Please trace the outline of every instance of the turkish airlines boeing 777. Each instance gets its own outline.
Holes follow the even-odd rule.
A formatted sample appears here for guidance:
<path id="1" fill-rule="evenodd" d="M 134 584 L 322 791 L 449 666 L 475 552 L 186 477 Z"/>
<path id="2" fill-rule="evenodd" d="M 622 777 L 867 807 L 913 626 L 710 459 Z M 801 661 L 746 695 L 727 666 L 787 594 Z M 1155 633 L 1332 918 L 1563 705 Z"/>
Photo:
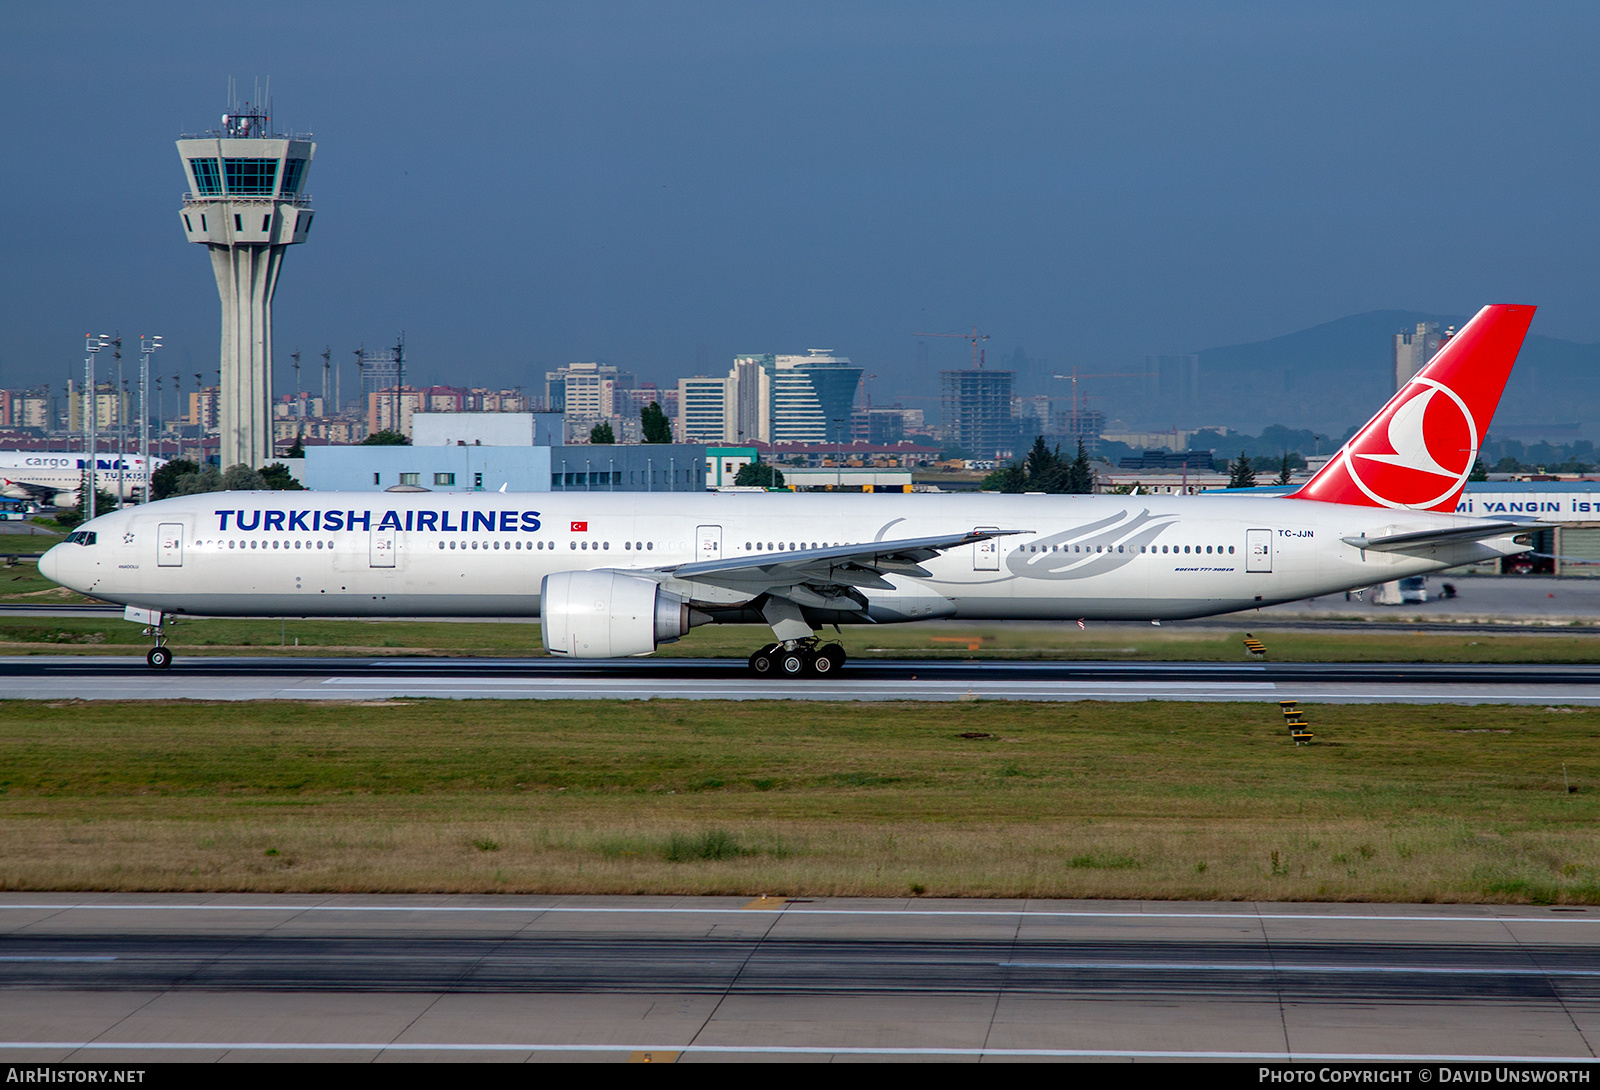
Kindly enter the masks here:
<path id="1" fill-rule="evenodd" d="M 643 655 L 705 623 L 766 623 L 776 638 L 749 658 L 756 674 L 826 674 L 843 664 L 843 649 L 816 638 L 821 626 L 950 618 L 1155 620 L 1198 617 L 1335 592 L 1527 551 L 1528 523 L 1457 516 L 1457 504 L 1535 309 L 1529 306 L 1486 306 L 1301 489 L 1290 496 L 946 495 L 540 493 L 209 493 L 123 509 L 94 519 L 44 554 L 39 569 L 60 585 L 119 604 L 152 635 L 151 666 L 171 664 L 162 621 L 169 615 L 357 616 L 540 615 L 544 645 L 552 655 L 596 659 Z"/>

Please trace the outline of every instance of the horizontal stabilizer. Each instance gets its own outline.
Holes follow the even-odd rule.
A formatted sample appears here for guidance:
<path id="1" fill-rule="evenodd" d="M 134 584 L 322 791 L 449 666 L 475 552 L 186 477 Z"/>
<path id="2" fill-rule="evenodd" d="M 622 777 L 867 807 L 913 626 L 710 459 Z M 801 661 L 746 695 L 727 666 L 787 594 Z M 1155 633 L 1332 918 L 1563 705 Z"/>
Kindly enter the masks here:
<path id="1" fill-rule="evenodd" d="M 1534 522 L 1487 522 L 1472 525 L 1370 537 L 1365 535 L 1343 537 L 1342 541 L 1359 549 L 1384 552 L 1405 550 L 1409 548 L 1451 544 L 1460 544 L 1547 528 L 1545 524 Z"/>

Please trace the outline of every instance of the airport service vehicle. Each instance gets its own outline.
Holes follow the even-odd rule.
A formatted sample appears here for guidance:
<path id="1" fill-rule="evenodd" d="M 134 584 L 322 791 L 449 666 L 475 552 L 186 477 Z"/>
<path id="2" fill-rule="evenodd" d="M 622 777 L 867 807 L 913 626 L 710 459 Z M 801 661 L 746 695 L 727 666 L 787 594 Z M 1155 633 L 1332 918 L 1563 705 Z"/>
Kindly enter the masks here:
<path id="1" fill-rule="evenodd" d="M 545 648 L 553 655 L 589 660 L 644 655 L 706 623 L 764 623 L 775 639 L 749 656 L 756 674 L 828 674 L 844 664 L 843 648 L 817 638 L 824 626 L 946 619 L 1145 620 L 1192 618 L 1342 591 L 1527 551 L 1530 522 L 1458 516 L 1456 507 L 1534 312 L 1529 306 L 1486 306 L 1305 485 L 1291 496 L 949 495 L 333 492 L 221 492 L 165 500 L 96 517 L 43 555 L 39 569 L 58 584 L 126 606 L 125 617 L 148 627 L 151 666 L 170 665 L 163 620 L 176 615 L 352 616 L 539 615 Z"/>
<path id="2" fill-rule="evenodd" d="M 40 451 L 0 451 L 0 496 L 58 506 L 73 506 L 79 503 L 88 455 L 82 452 Z M 166 463 L 166 459 L 150 458 L 148 468 L 140 455 L 98 454 L 95 459 L 96 486 L 123 499 L 133 498 L 137 492 L 143 494 L 149 475 Z"/>

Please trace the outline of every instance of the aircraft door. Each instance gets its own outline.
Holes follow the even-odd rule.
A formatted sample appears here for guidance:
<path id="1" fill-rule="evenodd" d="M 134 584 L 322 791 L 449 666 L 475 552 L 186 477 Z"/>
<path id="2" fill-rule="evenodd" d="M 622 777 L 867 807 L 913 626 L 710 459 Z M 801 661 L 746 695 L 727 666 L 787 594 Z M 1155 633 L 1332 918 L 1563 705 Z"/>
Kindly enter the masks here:
<path id="1" fill-rule="evenodd" d="M 995 538 L 990 538 L 974 543 L 973 548 L 973 571 L 999 571 L 999 540 Z M 997 527 L 977 527 L 976 530 L 991 530 Z"/>
<path id="2" fill-rule="evenodd" d="M 158 566 L 183 566 L 183 545 L 184 529 L 181 523 L 162 523 L 158 529 Z"/>
<path id="3" fill-rule="evenodd" d="M 369 566 L 376 568 L 393 568 L 395 564 L 395 531 L 390 530 L 370 530 L 369 557 Z"/>
<path id="4" fill-rule="evenodd" d="M 721 559 L 722 541 L 722 530 L 720 525 L 698 526 L 697 534 L 696 560 L 700 561 Z"/>
<path id="5" fill-rule="evenodd" d="M 1247 557 L 1247 573 L 1272 573 L 1272 543 L 1273 531 L 1269 529 L 1248 529 L 1246 547 Z"/>

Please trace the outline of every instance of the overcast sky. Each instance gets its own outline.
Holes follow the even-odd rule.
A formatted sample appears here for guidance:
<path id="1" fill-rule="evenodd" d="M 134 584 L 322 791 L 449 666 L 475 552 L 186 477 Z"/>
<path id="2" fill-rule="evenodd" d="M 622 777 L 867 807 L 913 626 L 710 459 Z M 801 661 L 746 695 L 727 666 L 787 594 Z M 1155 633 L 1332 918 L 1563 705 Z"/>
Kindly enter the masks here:
<path id="1" fill-rule="evenodd" d="M 979 326 L 1005 358 L 1018 346 L 1064 367 L 1120 371 L 1143 356 L 1263 339 L 1360 311 L 1391 308 L 1465 314 L 1490 301 L 1539 303 L 1537 333 L 1596 342 L 1600 6 L 1591 4 L 691 3 L 286 3 L 8 4 L 0 9 L 0 315 L 0 385 L 62 380 L 80 364 L 84 331 L 162 332 L 172 347 L 162 371 L 215 369 L 219 323 L 214 282 L 202 248 L 185 243 L 177 215 L 185 185 L 173 139 L 218 124 L 230 75 L 246 87 L 269 76 L 278 124 L 315 132 L 313 236 L 288 254 L 275 305 L 279 390 L 288 390 L 288 351 L 386 344 L 403 328 L 419 380 L 535 385 L 557 363 L 599 358 L 659 379 L 725 368 L 733 353 L 829 347 L 867 366 L 876 403 L 937 389 L 913 374 L 916 332 Z M 963 344 L 933 341 L 932 367 L 961 365 Z"/>

